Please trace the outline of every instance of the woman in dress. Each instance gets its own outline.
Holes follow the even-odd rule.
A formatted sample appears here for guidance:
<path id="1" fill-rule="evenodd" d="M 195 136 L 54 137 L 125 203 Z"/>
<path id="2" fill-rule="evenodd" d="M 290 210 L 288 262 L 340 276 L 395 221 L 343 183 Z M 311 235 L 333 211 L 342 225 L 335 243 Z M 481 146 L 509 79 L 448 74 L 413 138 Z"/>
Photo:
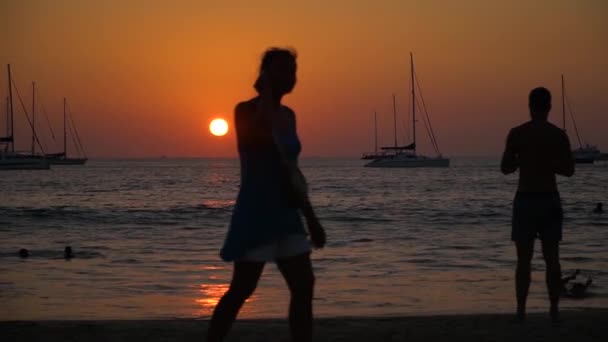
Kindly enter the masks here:
<path id="1" fill-rule="evenodd" d="M 282 97 L 291 92 L 296 84 L 296 53 L 288 49 L 271 48 L 266 51 L 262 59 L 259 76 L 254 86 L 259 96 L 238 104 L 235 109 L 235 122 L 241 169 L 241 185 L 235 206 L 229 230 L 220 254 L 223 260 L 233 262 L 234 266 L 232 279 L 229 289 L 217 304 L 210 322 L 208 333 L 208 342 L 221 341 L 228 332 L 241 307 L 254 291 L 266 262 L 275 262 L 288 285 L 291 295 L 289 310 L 289 321 L 291 334 L 294 341 L 312 341 L 312 305 L 314 278 L 310 257 L 311 245 L 320 249 L 325 243 L 325 233 L 314 212 L 308 196 L 306 182 L 298 167 L 298 156 L 302 148 L 296 130 L 295 112 L 281 104 Z M 309 243 L 301 215 L 305 219 L 310 237 Z"/>

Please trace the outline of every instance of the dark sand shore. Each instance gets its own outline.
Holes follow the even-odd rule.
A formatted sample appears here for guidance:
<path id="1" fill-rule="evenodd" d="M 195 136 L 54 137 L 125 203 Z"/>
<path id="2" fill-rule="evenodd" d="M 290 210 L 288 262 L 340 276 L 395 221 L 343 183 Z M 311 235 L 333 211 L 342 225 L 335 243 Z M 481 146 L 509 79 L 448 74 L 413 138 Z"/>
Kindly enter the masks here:
<path id="1" fill-rule="evenodd" d="M 556 324 L 550 323 L 546 314 L 532 314 L 526 323 L 520 324 L 511 322 L 511 316 L 497 314 L 447 316 L 369 318 L 325 318 L 316 320 L 315 341 L 486 341 L 608 341 L 608 309 L 590 309 L 578 311 L 563 312 L 563 322 Z M 143 341 L 203 341 L 208 321 L 198 320 L 126 320 L 124 321 L 72 321 L 0 322 L 0 333 L 2 341 L 126 341 L 132 342 Z M 227 341 L 290 341 L 286 320 L 241 320 L 236 323 Z"/>

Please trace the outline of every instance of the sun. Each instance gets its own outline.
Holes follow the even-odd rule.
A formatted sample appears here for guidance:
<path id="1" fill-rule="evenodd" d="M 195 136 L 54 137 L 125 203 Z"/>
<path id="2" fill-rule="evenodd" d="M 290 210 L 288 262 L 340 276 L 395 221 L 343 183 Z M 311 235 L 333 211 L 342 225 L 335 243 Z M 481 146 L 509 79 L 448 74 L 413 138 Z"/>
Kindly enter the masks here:
<path id="1" fill-rule="evenodd" d="M 216 136 L 224 136 L 228 131 L 228 123 L 223 119 L 216 119 L 212 120 L 209 126 L 209 129 L 212 134 Z"/>

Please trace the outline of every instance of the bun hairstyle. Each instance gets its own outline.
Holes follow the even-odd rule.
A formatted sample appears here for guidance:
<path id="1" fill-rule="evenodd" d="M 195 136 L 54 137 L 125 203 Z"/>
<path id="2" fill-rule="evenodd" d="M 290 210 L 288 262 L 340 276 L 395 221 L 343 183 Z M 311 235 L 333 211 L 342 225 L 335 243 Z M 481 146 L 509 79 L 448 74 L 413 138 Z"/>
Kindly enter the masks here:
<path id="1" fill-rule="evenodd" d="M 291 59 L 295 62 L 297 58 L 297 52 L 293 49 L 289 48 L 285 48 L 271 47 L 266 50 L 263 55 L 261 62 L 259 71 L 259 75 L 254 84 L 254 87 L 259 94 L 262 90 L 261 77 L 264 72 L 271 64 L 275 59 L 287 58 Z"/>

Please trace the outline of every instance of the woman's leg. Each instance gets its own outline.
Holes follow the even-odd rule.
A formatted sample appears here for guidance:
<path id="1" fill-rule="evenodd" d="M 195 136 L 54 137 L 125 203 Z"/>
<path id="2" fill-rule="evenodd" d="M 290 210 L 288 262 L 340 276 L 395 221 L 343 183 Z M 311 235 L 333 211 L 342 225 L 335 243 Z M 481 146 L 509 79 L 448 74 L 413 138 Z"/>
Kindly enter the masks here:
<path id="1" fill-rule="evenodd" d="M 312 305 L 314 282 L 314 276 L 309 252 L 301 255 L 277 260 L 277 265 L 279 269 L 286 281 L 291 293 L 291 297 L 289 309 L 289 319 L 291 335 L 294 342 L 310 342 L 312 339 L 312 322 L 313 316 L 312 309 Z"/>
<path id="2" fill-rule="evenodd" d="M 264 267 L 264 262 L 256 262 L 238 261 L 234 263 L 233 277 L 229 289 L 223 296 L 217 304 L 210 322 L 207 337 L 207 342 L 217 342 L 222 341 L 229 330 L 245 300 L 251 296 L 255 289 Z"/>

